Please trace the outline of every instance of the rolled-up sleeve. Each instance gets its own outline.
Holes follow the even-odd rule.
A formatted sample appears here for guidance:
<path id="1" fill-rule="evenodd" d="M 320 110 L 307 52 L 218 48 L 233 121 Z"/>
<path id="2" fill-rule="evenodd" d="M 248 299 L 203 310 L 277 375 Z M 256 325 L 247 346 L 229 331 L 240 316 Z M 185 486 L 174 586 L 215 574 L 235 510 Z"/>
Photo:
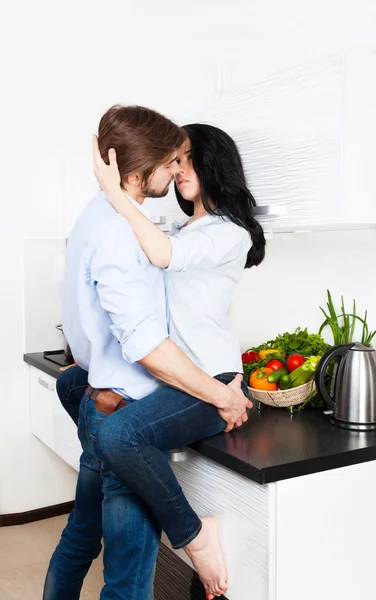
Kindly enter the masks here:
<path id="1" fill-rule="evenodd" d="M 205 231 L 201 230 L 182 230 L 176 235 L 170 235 L 170 241 L 172 250 L 170 263 L 165 271 L 186 271 L 190 269 L 201 268 L 201 269 L 213 267 L 236 259 L 250 249 L 251 245 L 250 235 L 245 229 L 230 222 L 223 221 L 222 223 L 217 223 L 205 228 Z"/>
<path id="2" fill-rule="evenodd" d="M 131 363 L 141 360 L 168 337 L 166 326 L 160 322 L 155 311 L 150 285 L 147 281 L 145 272 L 140 262 L 136 241 L 132 232 L 127 224 L 117 220 L 101 230 L 90 263 L 90 274 L 91 284 L 95 285 L 102 308 L 109 316 L 112 323 L 111 330 L 121 346 L 124 359 Z"/>

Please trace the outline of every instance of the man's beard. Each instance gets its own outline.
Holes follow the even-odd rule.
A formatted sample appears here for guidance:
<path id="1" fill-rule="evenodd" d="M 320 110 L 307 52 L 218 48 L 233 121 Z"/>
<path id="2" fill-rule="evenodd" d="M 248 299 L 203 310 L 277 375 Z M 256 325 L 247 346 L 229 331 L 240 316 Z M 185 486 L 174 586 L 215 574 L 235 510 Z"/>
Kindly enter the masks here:
<path id="1" fill-rule="evenodd" d="M 171 182 L 161 191 L 160 191 L 155 190 L 148 182 L 142 187 L 142 192 L 145 198 L 161 198 L 166 196 L 169 190 L 169 189 Z"/>

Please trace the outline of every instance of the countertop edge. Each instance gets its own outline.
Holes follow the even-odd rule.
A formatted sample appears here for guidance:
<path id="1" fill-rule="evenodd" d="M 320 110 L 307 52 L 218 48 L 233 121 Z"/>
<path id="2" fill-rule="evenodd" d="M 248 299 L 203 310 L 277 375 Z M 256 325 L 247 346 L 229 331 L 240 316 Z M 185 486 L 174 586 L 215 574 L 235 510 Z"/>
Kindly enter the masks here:
<path id="1" fill-rule="evenodd" d="M 326 455 L 324 456 L 288 464 L 272 466 L 261 469 L 261 478 L 260 483 L 263 485 L 314 474 L 336 469 L 355 465 L 376 460 L 376 448 L 361 448 L 333 455 Z"/>
<path id="2" fill-rule="evenodd" d="M 206 444 L 205 445 L 205 440 L 189 445 L 189 447 L 202 455 L 231 470 L 249 479 L 258 484 L 270 483 L 263 480 L 263 469 L 259 469 L 256 467 L 238 459 L 227 453 L 218 450 Z"/>
<path id="3" fill-rule="evenodd" d="M 46 359 L 42 359 L 44 363 L 41 363 L 40 355 L 44 353 L 27 353 L 23 355 L 24 362 L 36 368 L 57 379 L 60 374 L 59 366 L 51 362 L 50 362 Z"/>

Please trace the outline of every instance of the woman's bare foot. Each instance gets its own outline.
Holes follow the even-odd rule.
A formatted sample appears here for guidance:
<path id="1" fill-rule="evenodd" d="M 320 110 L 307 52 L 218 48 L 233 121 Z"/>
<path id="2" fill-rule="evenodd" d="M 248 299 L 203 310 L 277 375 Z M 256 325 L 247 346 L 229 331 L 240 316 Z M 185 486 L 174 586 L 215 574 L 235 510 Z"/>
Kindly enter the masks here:
<path id="1" fill-rule="evenodd" d="M 197 537 L 184 548 L 185 551 L 191 560 L 198 573 L 207 593 L 207 598 L 214 596 L 220 596 L 227 590 L 227 571 L 224 562 L 218 536 L 217 526 L 215 520 L 209 517 L 202 518 L 202 528 Z"/>

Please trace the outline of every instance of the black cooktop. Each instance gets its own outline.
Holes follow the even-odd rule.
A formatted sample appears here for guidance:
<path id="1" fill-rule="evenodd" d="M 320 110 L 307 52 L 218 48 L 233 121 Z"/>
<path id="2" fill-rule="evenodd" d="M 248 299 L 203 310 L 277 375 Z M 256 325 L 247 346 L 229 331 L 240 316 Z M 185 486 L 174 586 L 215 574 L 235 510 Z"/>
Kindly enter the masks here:
<path id="1" fill-rule="evenodd" d="M 72 359 L 67 358 L 64 352 L 64 350 L 57 350 L 55 351 L 44 351 L 43 354 L 43 358 L 52 362 L 62 367 L 65 367 L 73 364 L 74 360 Z"/>

